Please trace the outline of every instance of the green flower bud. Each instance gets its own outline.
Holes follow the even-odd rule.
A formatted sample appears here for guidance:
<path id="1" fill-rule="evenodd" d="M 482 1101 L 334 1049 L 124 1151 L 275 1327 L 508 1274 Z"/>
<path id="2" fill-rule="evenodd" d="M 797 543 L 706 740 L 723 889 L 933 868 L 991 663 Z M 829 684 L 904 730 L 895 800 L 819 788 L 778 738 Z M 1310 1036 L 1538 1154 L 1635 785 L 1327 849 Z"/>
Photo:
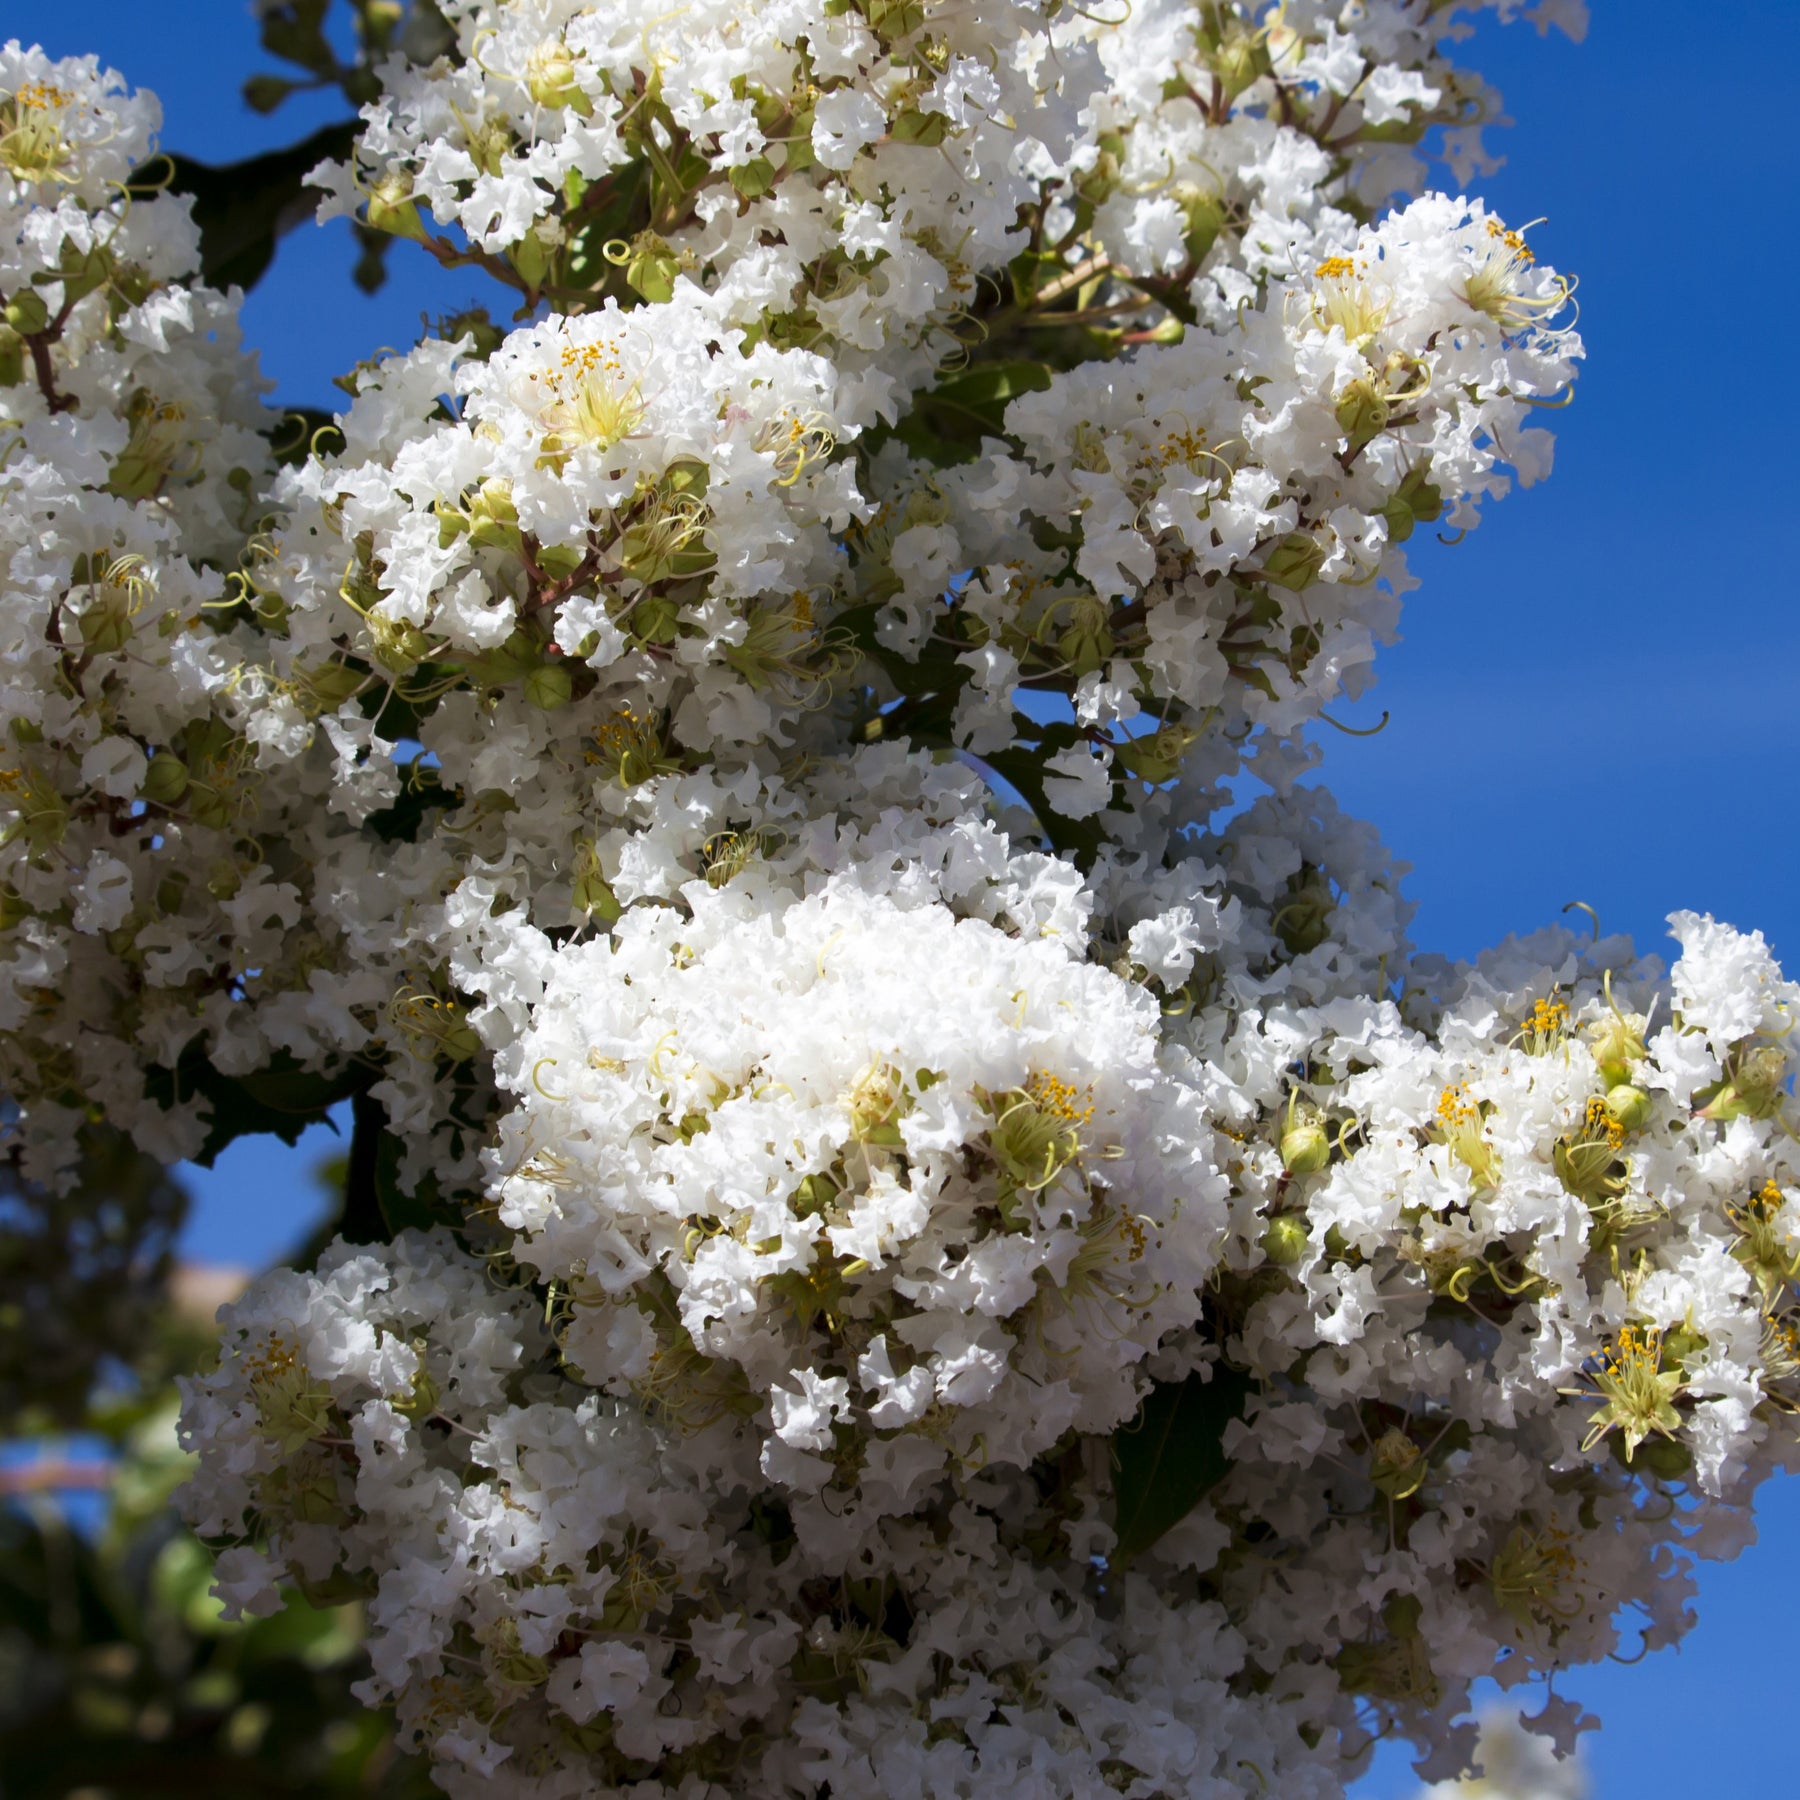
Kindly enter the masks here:
<path id="1" fill-rule="evenodd" d="M 472 542 L 483 547 L 506 549 L 517 553 L 522 545 L 517 509 L 512 498 L 510 484 L 501 479 L 491 477 L 485 480 L 469 504 L 466 517 Z"/>
<path id="2" fill-rule="evenodd" d="M 1382 1434 L 1371 1447 L 1370 1480 L 1381 1493 L 1394 1500 L 1404 1500 L 1419 1490 L 1430 1470 L 1424 1452 L 1403 1431 L 1392 1429 Z"/>
<path id="3" fill-rule="evenodd" d="M 1234 99 L 1261 78 L 1272 72 L 1265 40 L 1261 32 L 1230 30 L 1206 62 L 1218 79 L 1226 100 Z"/>
<path id="4" fill-rule="evenodd" d="M 1286 900 L 1271 922 L 1276 935 L 1292 956 L 1307 955 L 1324 943 L 1329 933 L 1329 920 L 1335 906 L 1328 879 L 1319 869 L 1307 864 L 1288 879 Z"/>
<path id="5" fill-rule="evenodd" d="M 1057 650 L 1073 674 L 1078 677 L 1100 670 L 1112 656 L 1114 644 L 1109 622 L 1111 609 L 1095 595 L 1085 595 L 1075 601 L 1070 623 L 1057 637 Z"/>
<path id="6" fill-rule="evenodd" d="M 34 289 L 27 287 L 18 291 L 7 301 L 4 311 L 5 322 L 15 332 L 22 336 L 28 336 L 45 331 L 50 321 L 50 311 L 42 295 Z"/>
<path id="7" fill-rule="evenodd" d="M 309 715 L 334 714 L 369 683 L 369 675 L 334 659 L 315 668 L 295 670 L 296 695 Z"/>
<path id="8" fill-rule="evenodd" d="M 1787 1065 L 1786 1053 L 1778 1044 L 1763 1044 L 1739 1049 L 1728 1061 L 1729 1078 L 1702 1110 L 1698 1116 L 1719 1123 L 1742 1117 L 1761 1119 L 1772 1116 L 1780 1108 Z"/>
<path id="9" fill-rule="evenodd" d="M 365 207 L 366 222 L 371 229 L 395 236 L 422 242 L 427 236 L 417 205 L 411 197 L 412 190 L 410 177 L 400 170 L 383 177 L 370 192 Z"/>
<path id="10" fill-rule="evenodd" d="M 652 303 L 668 302 L 673 296 L 675 278 L 680 269 L 680 259 L 664 240 L 653 232 L 645 231 L 634 239 L 623 257 L 613 257 L 624 266 L 627 284 L 645 300 Z"/>
<path id="11" fill-rule="evenodd" d="M 550 109 L 567 109 L 584 118 L 591 116 L 594 105 L 577 80 L 577 59 L 561 39 L 546 39 L 531 52 L 526 62 L 525 83 L 528 94 L 535 104 Z"/>
<path id="12" fill-rule="evenodd" d="M 22 337 L 9 325 L 0 325 L 0 387 L 13 387 L 24 379 L 25 361 L 25 351 Z"/>
<path id="13" fill-rule="evenodd" d="M 298 84 L 269 73 L 262 73 L 250 77 L 243 85 L 241 91 L 246 104 L 259 115 L 267 115 L 275 111 Z"/>
<path id="14" fill-rule="evenodd" d="M 1263 572 L 1270 581 L 1294 591 L 1304 590 L 1317 578 L 1327 555 L 1326 547 L 1310 534 L 1295 532 L 1287 535 L 1270 551 L 1263 565 Z"/>
<path id="15" fill-rule="evenodd" d="M 1609 1116 L 1626 1132 L 1637 1132 L 1649 1121 L 1653 1108 L 1651 1097 L 1643 1090 L 1627 1083 L 1612 1085 L 1606 1095 L 1605 1104 Z"/>
<path id="16" fill-rule="evenodd" d="M 1334 410 L 1337 423 L 1345 435 L 1348 452 L 1355 453 L 1386 429 L 1390 413 L 1388 401 L 1370 377 L 1362 377 L 1348 384 L 1337 397 Z"/>
<path id="17" fill-rule="evenodd" d="M 569 703 L 573 694 L 573 684 L 570 672 L 560 661 L 542 663 L 527 674 L 524 686 L 524 696 L 528 704 L 545 711 L 555 710 Z"/>
<path id="18" fill-rule="evenodd" d="M 1189 183 L 1176 183 L 1169 193 L 1183 213 L 1184 223 L 1184 241 L 1190 260 L 1196 267 L 1202 262 L 1218 238 L 1226 217 L 1225 203 L 1220 192 Z"/>
<path id="19" fill-rule="evenodd" d="M 1399 488 L 1382 509 L 1391 542 L 1400 543 L 1409 538 L 1418 523 L 1433 523 L 1442 515 L 1442 491 L 1429 481 L 1427 466 L 1423 465 L 1407 473 Z"/>
<path id="20" fill-rule="evenodd" d="M 1280 1141 L 1280 1152 L 1284 1166 L 1290 1173 L 1301 1175 L 1317 1173 L 1329 1165 L 1331 1151 L 1329 1136 L 1320 1123 L 1298 1123 L 1284 1133 Z"/>
<path id="21" fill-rule="evenodd" d="M 79 615 L 78 624 L 82 648 L 87 655 L 116 654 L 129 643 L 133 635 L 131 607 L 126 596 L 114 590 L 107 590 L 98 604 L 91 605 Z"/>
<path id="22" fill-rule="evenodd" d="M 1309 1233 L 1306 1219 L 1298 1214 L 1282 1214 L 1269 1221 L 1260 1241 L 1267 1260 L 1278 1267 L 1290 1267 L 1299 1261 L 1308 1247 Z"/>
<path id="23" fill-rule="evenodd" d="M 1115 758 L 1121 768 L 1138 779 L 1157 785 L 1174 780 L 1179 772 L 1181 759 L 1200 735 L 1185 726 L 1169 723 L 1143 736 L 1131 739 L 1115 747 Z"/>

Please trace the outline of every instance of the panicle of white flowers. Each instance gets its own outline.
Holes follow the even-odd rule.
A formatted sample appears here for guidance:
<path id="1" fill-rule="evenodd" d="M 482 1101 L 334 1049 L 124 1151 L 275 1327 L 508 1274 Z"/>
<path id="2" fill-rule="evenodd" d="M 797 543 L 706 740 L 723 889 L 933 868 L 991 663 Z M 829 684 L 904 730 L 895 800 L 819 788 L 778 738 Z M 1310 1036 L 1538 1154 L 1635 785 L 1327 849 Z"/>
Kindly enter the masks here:
<path id="1" fill-rule="evenodd" d="M 160 108 L 89 58 L 53 61 L 12 41 L 0 51 L 0 605 L 5 652 L 0 688 L 0 1084 L 25 1103 L 26 1173 L 54 1185 L 75 1178 L 78 1128 L 99 1103 L 149 1151 L 171 1161 L 199 1146 L 194 1124 L 146 1094 L 146 1068 L 175 1061 L 209 1000 L 217 1005 L 298 918 L 294 891 L 241 834 L 257 772 L 247 733 L 251 649 L 222 619 L 227 582 L 259 520 L 270 462 L 256 361 L 240 348 L 235 301 L 194 281 L 199 241 L 185 201 L 127 181 L 149 159 Z"/>
<path id="2" fill-rule="evenodd" d="M 1565 397 L 1579 356 L 1570 284 L 1480 202 L 1427 190 L 1427 134 L 1460 178 L 1486 167 L 1471 119 L 1494 99 L 1440 53 L 1456 8 L 1385 0 L 1137 5 L 1116 20 L 1054 4 L 878 0 L 679 10 L 470 0 L 435 61 L 390 60 L 331 204 L 511 283 L 524 307 L 510 332 L 471 312 L 357 372 L 336 428 L 287 445 L 180 202 L 154 191 L 155 105 L 91 63 L 0 51 L 0 596 L 11 654 L 0 693 L 0 1071 L 28 1175 L 54 1182 L 98 1114 L 167 1159 L 201 1150 L 245 1094 L 274 1113 L 354 1090 L 385 1119 L 391 1182 L 446 1222 L 269 1276 L 226 1313 L 220 1366 L 187 1384 L 188 1514 L 220 1547 L 220 1590 L 237 1609 L 366 1595 L 374 1702 L 389 1704 L 452 1795 L 1336 1795 L 1376 1734 L 1408 1734 L 1445 1778 L 1467 1762 L 1472 1681 L 1528 1682 L 1618 1649 L 1628 1607 L 1650 1645 L 1680 1635 L 1691 1557 L 1736 1548 L 1756 1481 L 1794 1457 L 1800 1382 L 1800 1159 L 1788 1113 L 1795 990 L 1756 937 L 1683 913 L 1672 972 L 1616 941 L 1542 932 L 1462 966 L 1415 953 L 1390 859 L 1316 787 L 1301 728 L 1367 674 L 1408 586 L 1404 542 L 1549 467 L 1534 412 Z M 1218 782 L 1246 768 L 1274 791 L 1217 826 Z"/>

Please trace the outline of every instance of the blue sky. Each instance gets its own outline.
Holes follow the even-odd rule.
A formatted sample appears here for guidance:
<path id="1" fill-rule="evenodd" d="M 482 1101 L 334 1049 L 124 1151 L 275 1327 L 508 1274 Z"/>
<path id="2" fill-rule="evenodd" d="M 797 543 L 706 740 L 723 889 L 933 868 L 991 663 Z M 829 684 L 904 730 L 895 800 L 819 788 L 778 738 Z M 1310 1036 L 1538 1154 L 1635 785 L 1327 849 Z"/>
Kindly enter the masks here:
<path id="1" fill-rule="evenodd" d="M 1335 710 L 1349 724 L 1391 723 L 1369 740 L 1327 736 L 1326 777 L 1347 810 L 1373 819 L 1408 863 L 1418 943 L 1460 955 L 1556 918 L 1571 899 L 1658 950 L 1667 912 L 1686 906 L 1756 927 L 1800 963 L 1794 793 L 1800 634 L 1787 558 L 1800 535 L 1792 353 L 1800 154 L 1784 94 L 1800 52 L 1800 0 L 1599 0 L 1586 44 L 1485 24 L 1464 56 L 1504 92 L 1515 127 L 1493 134 L 1507 164 L 1475 189 L 1514 223 L 1542 218 L 1531 239 L 1541 258 L 1577 275 L 1589 362 L 1572 409 L 1555 417 L 1558 468 L 1548 484 L 1494 506 L 1482 528 L 1454 549 L 1426 541 L 1413 562 L 1423 582 L 1364 702 Z M 1561 1687 L 1608 1720 L 1590 1755 L 1600 1800 L 1737 1792 L 1793 1780 L 1779 1681 L 1790 1655 L 1784 1612 L 1800 1595 L 1800 1483 L 1768 1492 L 1760 1548 L 1703 1576 L 1699 1624 L 1681 1652 L 1570 1676 Z M 257 63 L 254 22 L 242 0 L 12 0 L 3 26 L 60 54 L 93 50 L 164 97 L 167 146 L 218 161 L 290 141 L 337 111 L 316 98 L 259 121 L 236 100 L 236 82 Z M 291 236 L 244 314 L 282 401 L 331 405 L 330 377 L 378 347 L 412 343 L 421 313 L 452 310 L 476 296 L 470 277 L 445 279 L 409 246 L 396 246 L 389 287 L 371 301 L 350 287 L 351 244 L 342 225 Z M 305 1172 L 333 1143 L 320 1132 L 296 1151 L 243 1145 L 197 1182 L 188 1252 L 212 1260 L 267 1261 L 301 1236 L 318 1201 Z M 1391 1759 L 1364 1784 L 1365 1800 L 1410 1793 L 1403 1758 Z"/>

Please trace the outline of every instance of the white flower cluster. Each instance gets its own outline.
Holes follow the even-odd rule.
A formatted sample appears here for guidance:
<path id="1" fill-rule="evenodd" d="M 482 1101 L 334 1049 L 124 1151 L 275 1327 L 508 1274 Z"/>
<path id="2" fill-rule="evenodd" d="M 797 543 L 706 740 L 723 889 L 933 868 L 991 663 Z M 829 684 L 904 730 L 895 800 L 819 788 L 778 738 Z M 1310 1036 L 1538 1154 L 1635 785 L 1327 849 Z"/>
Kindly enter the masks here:
<path id="1" fill-rule="evenodd" d="M 1247 1759 L 1280 1791 L 1329 1795 L 1374 1728 L 1411 1733 L 1453 1772 L 1473 1730 L 1453 1727 L 1479 1675 L 1514 1682 L 1619 1649 L 1622 1605 L 1651 1644 L 1682 1630 L 1686 1555 L 1735 1549 L 1752 1481 L 1794 1454 L 1800 1160 L 1779 1116 L 1796 991 L 1756 940 L 1684 915 L 1681 959 L 1666 983 L 1619 944 L 1548 932 L 1464 968 L 1407 960 L 1360 834 L 1271 804 L 1164 877 L 1179 900 L 1113 931 L 1119 971 L 1084 957 L 1107 937 L 1091 901 L 1034 855 L 964 837 L 909 858 L 845 847 L 832 876 L 783 882 L 756 870 L 625 917 L 612 939 L 555 948 L 514 914 L 483 1028 L 516 1104 L 493 1151 L 486 1264 L 441 1236 L 380 1253 L 337 1247 L 313 1278 L 278 1273 L 228 1315 L 225 1364 L 189 1390 L 195 1524 L 224 1541 L 226 1592 L 267 1607 L 281 1578 L 370 1586 L 375 1684 L 434 1756 L 448 1791 L 548 1795 L 710 1781 L 744 1793 L 1089 1793 L 1099 1767 L 1127 1794 L 1248 1792 Z M 1160 1532 L 1143 1529 L 1132 1432 L 1166 1426 L 1219 1465 Z M 1297 885 L 1270 848 L 1312 837 L 1326 860 Z M 1153 1380 L 1188 1410 L 1125 1427 Z M 1399 972 L 1398 997 L 1369 998 L 1375 958 Z M 1158 1009 L 1133 952 L 1161 965 Z"/>
<path id="2" fill-rule="evenodd" d="M 254 968 L 296 918 L 287 889 L 260 858 L 246 859 L 240 835 L 251 760 L 230 722 L 245 707 L 243 648 L 212 621 L 261 508 L 270 462 L 256 363 L 239 348 L 235 301 L 188 280 L 199 256 L 186 202 L 126 185 L 148 155 L 160 109 L 87 58 L 57 62 L 8 42 L 0 51 L 0 624 L 4 642 L 0 766 L 0 1083 L 28 1104 L 25 1172 L 54 1186 L 75 1178 L 78 1130 L 94 1097 L 152 1153 L 171 1161 L 197 1147 L 197 1136 L 146 1096 L 141 1064 L 174 1059 L 198 1027 L 190 1009 Z"/>
<path id="3" fill-rule="evenodd" d="M 1062 5 L 813 0 L 658 15 L 571 0 L 469 1 L 435 61 L 390 60 L 335 203 L 521 294 L 512 332 L 468 312 L 353 377 L 354 403 L 278 468 L 228 300 L 198 284 L 192 222 L 149 181 L 154 107 L 90 64 L 0 53 L 0 603 L 11 653 L 0 699 L 0 1071 L 28 1175 L 63 1177 L 93 1115 L 170 1158 L 355 1097 L 362 1242 L 268 1278 L 226 1314 L 222 1364 L 187 1388 L 191 1510 L 234 1606 L 271 1609 L 282 1585 L 370 1597 L 372 1680 L 455 1795 L 1336 1796 L 1377 1732 L 1409 1734 L 1451 1776 L 1471 1751 L 1470 1683 L 1532 1680 L 1616 1649 L 1625 1607 L 1652 1644 L 1680 1634 L 1688 1557 L 1736 1548 L 1755 1480 L 1793 1456 L 1800 1394 L 1800 1163 L 1787 1117 L 1795 993 L 1756 938 L 1683 914 L 1674 971 L 1553 931 L 1459 967 L 1411 952 L 1395 868 L 1316 788 L 1300 728 L 1367 671 L 1407 586 L 1404 540 L 1548 469 L 1549 440 L 1529 422 L 1574 376 L 1569 287 L 1479 202 L 1426 191 L 1426 151 L 1475 170 L 1485 90 L 1440 54 L 1457 8 L 1415 0 L 1137 5 L 1115 23 Z M 1218 827 L 1219 780 L 1246 766 L 1274 791 Z"/>

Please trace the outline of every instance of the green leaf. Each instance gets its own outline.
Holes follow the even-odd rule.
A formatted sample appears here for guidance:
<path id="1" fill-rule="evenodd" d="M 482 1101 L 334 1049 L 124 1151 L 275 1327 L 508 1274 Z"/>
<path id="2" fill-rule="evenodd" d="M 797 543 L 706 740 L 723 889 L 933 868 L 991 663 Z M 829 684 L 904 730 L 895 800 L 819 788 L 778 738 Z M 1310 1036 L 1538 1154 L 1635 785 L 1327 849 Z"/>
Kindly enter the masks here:
<path id="1" fill-rule="evenodd" d="M 1021 394 L 1049 390 L 1053 371 L 1043 362 L 1020 360 L 979 363 L 914 395 L 910 420 L 902 423 L 899 435 L 907 439 L 907 424 L 916 421 L 915 430 L 954 448 L 956 454 L 948 460 L 967 460 L 977 454 L 982 437 L 1003 437 L 1006 406 Z"/>
<path id="2" fill-rule="evenodd" d="M 1035 816 L 1056 851 L 1073 856 L 1084 869 L 1091 865 L 1104 836 L 1097 818 L 1071 820 L 1058 812 L 1047 801 L 1044 764 L 1050 756 L 1082 736 L 1070 726 L 1058 724 L 1041 727 L 1031 721 L 1020 721 L 1023 730 L 1042 733 L 1037 744 L 1021 744 L 982 755 L 979 759 L 1018 791 Z"/>
<path id="3" fill-rule="evenodd" d="M 350 153 L 360 127 L 357 121 L 345 121 L 324 127 L 292 146 L 231 164 L 213 166 L 177 154 L 161 153 L 133 174 L 128 185 L 143 194 L 164 191 L 192 196 L 194 218 L 201 232 L 201 272 L 207 282 L 222 288 L 235 284 L 248 291 L 272 262 L 278 237 L 314 216 L 318 195 L 306 186 L 306 177 L 320 162 L 345 158 Z"/>
<path id="4" fill-rule="evenodd" d="M 351 1243 L 386 1242 L 407 1228 L 429 1229 L 440 1224 L 462 1224 L 462 1209 L 445 1199 L 434 1176 L 409 1189 L 401 1181 L 404 1140 L 389 1130 L 383 1105 L 365 1090 L 353 1099 L 353 1131 L 346 1175 L 343 1212 L 338 1233 Z"/>
<path id="5" fill-rule="evenodd" d="M 269 1132 L 291 1146 L 311 1124 L 324 1122 L 331 1107 L 354 1096 L 377 1077 L 367 1068 L 351 1067 L 326 1075 L 302 1068 L 286 1051 L 279 1051 L 266 1068 L 238 1078 L 218 1072 L 195 1039 L 183 1053 L 174 1069 L 154 1067 L 145 1074 L 145 1095 L 166 1108 L 199 1096 L 210 1104 L 211 1116 L 207 1137 L 193 1161 L 210 1168 L 219 1153 L 240 1136 Z"/>
<path id="6" fill-rule="evenodd" d="M 337 58 L 323 30 L 323 22 L 330 0 L 276 0 L 262 10 L 260 39 L 264 48 L 285 60 L 296 63 L 322 77 L 332 76 L 337 68 Z"/>
<path id="7" fill-rule="evenodd" d="M 1112 1434 L 1117 1545 L 1110 1562 L 1123 1569 L 1178 1524 L 1230 1469 L 1221 1441 L 1228 1423 L 1240 1417 L 1253 1386 L 1249 1375 L 1221 1363 L 1213 1364 L 1208 1381 L 1198 1371 L 1179 1383 L 1156 1383 L 1135 1419 Z"/>

